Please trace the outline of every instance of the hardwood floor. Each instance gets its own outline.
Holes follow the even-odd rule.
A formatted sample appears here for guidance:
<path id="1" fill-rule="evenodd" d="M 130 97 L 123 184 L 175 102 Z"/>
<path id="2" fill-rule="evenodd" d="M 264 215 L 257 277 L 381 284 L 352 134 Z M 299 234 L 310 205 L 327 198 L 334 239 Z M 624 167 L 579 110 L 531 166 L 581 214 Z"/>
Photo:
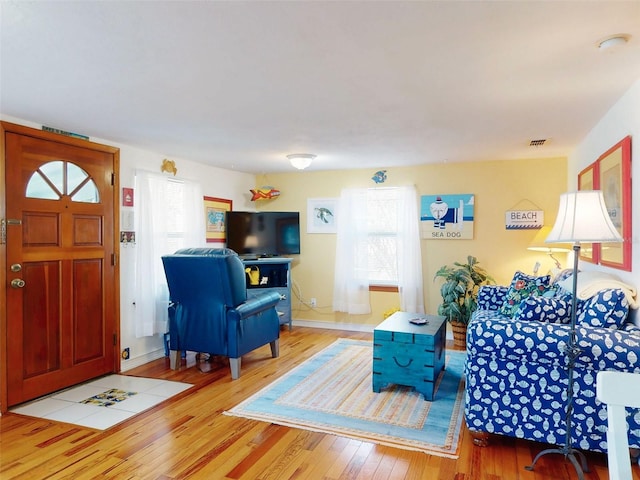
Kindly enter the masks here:
<path id="1" fill-rule="evenodd" d="M 8 413 L 0 418 L 0 479 L 184 479 L 342 479 L 380 479 L 513 480 L 527 479 L 540 480 L 577 479 L 572 466 L 559 455 L 546 456 L 539 461 L 533 473 L 523 469 L 547 445 L 496 437 L 490 447 L 475 447 L 464 425 L 461 440 L 462 447 L 459 459 L 449 459 L 342 438 L 222 415 L 223 412 L 268 384 L 278 376 L 341 337 L 371 339 L 371 334 L 294 327 L 293 331 L 282 330 L 279 359 L 271 359 L 268 345 L 243 358 L 241 379 L 231 382 L 228 365 L 220 358 L 204 365 L 207 373 L 193 367 L 175 371 L 169 370 L 169 359 L 160 359 L 130 371 L 125 374 L 194 383 L 194 388 L 106 431 L 100 431 Z M 587 480 L 607 480 L 606 455 L 589 453 L 587 457 L 591 472 L 584 475 Z M 636 465 L 633 479 L 640 480 L 640 474 Z"/>

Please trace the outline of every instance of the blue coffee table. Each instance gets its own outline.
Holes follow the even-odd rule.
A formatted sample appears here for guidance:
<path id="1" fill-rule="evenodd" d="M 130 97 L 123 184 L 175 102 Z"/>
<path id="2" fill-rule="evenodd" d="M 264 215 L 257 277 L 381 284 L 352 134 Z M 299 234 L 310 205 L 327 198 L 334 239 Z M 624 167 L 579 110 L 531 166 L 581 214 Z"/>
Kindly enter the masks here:
<path id="1" fill-rule="evenodd" d="M 445 357 L 446 326 L 445 317 L 439 316 L 401 312 L 396 312 L 385 320 L 374 329 L 373 347 L 373 368 L 372 383 L 373 391 L 377 393 L 390 384 L 410 386 L 423 395 L 425 400 L 432 401 L 436 382 L 440 373 L 444 371 Z M 428 320 L 426 325 L 413 325 L 409 320 L 417 318 Z"/>

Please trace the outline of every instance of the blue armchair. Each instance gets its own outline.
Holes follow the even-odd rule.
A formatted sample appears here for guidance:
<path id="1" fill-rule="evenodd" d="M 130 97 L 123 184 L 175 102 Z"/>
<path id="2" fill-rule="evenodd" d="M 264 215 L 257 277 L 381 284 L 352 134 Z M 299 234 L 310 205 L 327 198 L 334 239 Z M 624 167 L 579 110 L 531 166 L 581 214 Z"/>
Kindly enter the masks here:
<path id="1" fill-rule="evenodd" d="M 232 249 L 191 248 L 179 250 L 174 254 L 162 257 L 170 295 L 169 313 L 169 343 L 171 368 L 175 369 L 180 364 L 181 351 L 192 351 L 229 357 L 232 379 L 240 378 L 241 356 L 263 345 L 270 344 L 273 358 L 279 356 L 279 338 L 280 328 L 278 315 L 275 306 L 281 298 L 276 292 L 268 292 L 247 300 L 244 263 Z"/>

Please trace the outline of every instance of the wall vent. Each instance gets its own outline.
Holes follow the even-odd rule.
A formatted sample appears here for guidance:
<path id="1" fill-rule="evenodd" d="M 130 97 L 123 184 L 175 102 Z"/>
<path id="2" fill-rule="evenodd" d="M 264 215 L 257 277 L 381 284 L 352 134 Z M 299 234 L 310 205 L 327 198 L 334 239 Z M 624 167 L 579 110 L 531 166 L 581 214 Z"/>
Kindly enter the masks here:
<path id="1" fill-rule="evenodd" d="M 531 140 L 529 146 L 534 147 L 538 147 L 544 145 L 546 141 L 546 139 L 534 139 L 536 140 Z"/>

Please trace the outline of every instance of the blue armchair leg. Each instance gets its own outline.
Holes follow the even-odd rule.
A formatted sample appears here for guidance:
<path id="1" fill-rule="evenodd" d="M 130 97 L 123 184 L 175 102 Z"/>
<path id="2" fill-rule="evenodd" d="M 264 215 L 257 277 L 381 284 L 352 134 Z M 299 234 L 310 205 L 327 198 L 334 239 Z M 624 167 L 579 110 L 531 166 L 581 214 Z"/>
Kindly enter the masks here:
<path id="1" fill-rule="evenodd" d="M 279 339 L 277 339 L 271 342 L 270 341 L 270 345 L 272 354 L 272 358 L 277 358 L 279 355 Z"/>
<path id="2" fill-rule="evenodd" d="M 179 350 L 173 350 L 169 352 L 170 366 L 171 370 L 179 370 L 181 365 L 182 352 Z"/>
<path id="3" fill-rule="evenodd" d="M 229 358 L 230 363 L 232 380 L 234 380 L 238 379 L 240 375 L 241 363 L 241 357 L 237 357 L 239 358 Z"/>

